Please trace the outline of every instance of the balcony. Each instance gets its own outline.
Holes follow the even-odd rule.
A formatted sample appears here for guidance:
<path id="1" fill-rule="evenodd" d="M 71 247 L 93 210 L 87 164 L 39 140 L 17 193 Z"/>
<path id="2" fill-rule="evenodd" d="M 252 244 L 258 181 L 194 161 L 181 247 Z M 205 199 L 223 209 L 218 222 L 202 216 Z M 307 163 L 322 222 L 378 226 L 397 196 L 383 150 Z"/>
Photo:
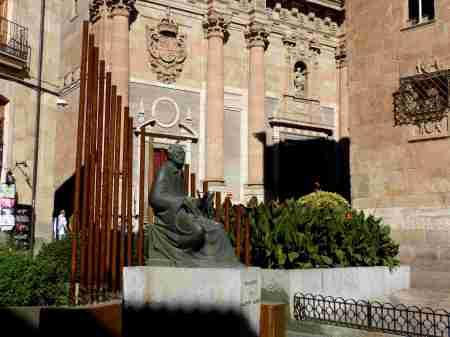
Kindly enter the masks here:
<path id="1" fill-rule="evenodd" d="M 0 64 L 2 67 L 6 67 L 10 70 L 21 71 L 27 70 L 29 65 L 30 46 L 28 40 L 28 29 L 4 18 L 0 16 Z"/>

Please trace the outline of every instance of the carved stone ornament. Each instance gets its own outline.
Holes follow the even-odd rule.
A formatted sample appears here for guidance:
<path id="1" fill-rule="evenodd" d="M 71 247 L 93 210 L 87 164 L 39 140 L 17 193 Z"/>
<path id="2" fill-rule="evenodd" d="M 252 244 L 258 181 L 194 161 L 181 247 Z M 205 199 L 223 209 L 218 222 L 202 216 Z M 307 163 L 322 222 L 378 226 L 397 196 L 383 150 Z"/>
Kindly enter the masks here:
<path id="1" fill-rule="evenodd" d="M 130 26 L 137 18 L 138 12 L 135 6 L 136 0 L 92 0 L 89 7 L 90 21 L 93 23 L 97 21 L 100 17 L 103 9 L 110 12 L 110 13 L 114 10 L 124 10 L 128 14 Z"/>
<path id="2" fill-rule="evenodd" d="M 256 46 L 260 46 L 264 47 L 264 50 L 267 50 L 269 43 L 269 31 L 264 24 L 259 23 L 251 22 L 246 28 L 244 32 L 244 36 L 246 40 L 248 48 L 251 48 Z"/>
<path id="3" fill-rule="evenodd" d="M 202 24 L 206 38 L 209 38 L 215 36 L 221 37 L 225 43 L 227 42 L 229 37 L 229 33 L 228 28 L 231 21 L 231 17 L 227 18 L 223 15 L 217 11 L 213 9 L 209 9 L 203 20 Z"/>
<path id="4" fill-rule="evenodd" d="M 147 49 L 149 53 L 149 62 L 153 71 L 157 74 L 158 80 L 167 84 L 174 83 L 176 79 L 182 72 L 184 63 L 187 57 L 186 42 L 185 44 L 186 35 L 179 32 L 179 26 L 173 18 L 169 9 L 163 18 L 162 18 L 157 26 L 152 28 L 148 26 L 146 34 L 147 40 Z"/>
<path id="5" fill-rule="evenodd" d="M 318 56 L 321 52 L 319 40 L 316 36 L 311 36 L 309 37 L 299 32 L 291 32 L 285 34 L 282 39 L 284 45 L 287 49 L 289 57 L 292 59 L 313 61 L 311 63 L 317 66 L 318 64 Z"/>

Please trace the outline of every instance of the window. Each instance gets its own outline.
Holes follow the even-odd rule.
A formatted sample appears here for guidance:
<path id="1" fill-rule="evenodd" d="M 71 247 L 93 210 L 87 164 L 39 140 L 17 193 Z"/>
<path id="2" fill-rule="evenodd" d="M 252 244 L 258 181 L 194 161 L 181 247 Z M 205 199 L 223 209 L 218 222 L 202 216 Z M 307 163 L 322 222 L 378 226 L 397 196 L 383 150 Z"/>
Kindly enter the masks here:
<path id="1" fill-rule="evenodd" d="M 409 22 L 414 25 L 414 24 L 418 24 L 430 21 L 435 18 L 435 0 L 408 0 L 409 10 Z"/>

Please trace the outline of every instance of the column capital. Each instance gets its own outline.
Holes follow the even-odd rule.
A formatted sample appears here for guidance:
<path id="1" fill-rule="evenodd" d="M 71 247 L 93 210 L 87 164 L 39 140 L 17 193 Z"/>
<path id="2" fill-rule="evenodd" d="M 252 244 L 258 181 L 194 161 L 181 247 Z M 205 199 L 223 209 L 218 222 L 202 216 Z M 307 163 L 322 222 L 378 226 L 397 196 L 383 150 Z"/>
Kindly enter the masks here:
<path id="1" fill-rule="evenodd" d="M 207 13 L 204 17 L 202 24 L 206 38 L 219 37 L 223 39 L 224 43 L 226 43 L 229 37 L 229 33 L 228 29 L 231 19 L 231 15 L 228 17 L 224 16 L 226 15 L 213 8 L 212 7 L 208 9 Z"/>
<path id="2" fill-rule="evenodd" d="M 108 12 L 109 15 L 114 16 L 120 15 L 121 16 L 125 16 L 129 18 L 129 22 L 130 26 L 137 18 L 138 12 L 135 6 L 136 0 L 92 0 L 89 8 L 90 18 L 91 23 L 95 23 L 102 15 L 103 12 Z"/>
<path id="3" fill-rule="evenodd" d="M 270 34 L 267 24 L 262 23 L 254 21 L 251 21 L 244 31 L 244 36 L 247 43 L 247 46 L 249 49 L 255 47 L 263 47 L 266 51 L 270 43 L 268 38 Z"/>

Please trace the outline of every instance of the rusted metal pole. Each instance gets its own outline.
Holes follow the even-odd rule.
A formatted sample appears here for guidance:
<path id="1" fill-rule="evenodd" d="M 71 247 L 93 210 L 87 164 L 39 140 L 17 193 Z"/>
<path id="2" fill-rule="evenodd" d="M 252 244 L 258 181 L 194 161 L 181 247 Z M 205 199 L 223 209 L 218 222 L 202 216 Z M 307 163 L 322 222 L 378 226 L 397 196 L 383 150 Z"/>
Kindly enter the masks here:
<path id="1" fill-rule="evenodd" d="M 207 181 L 203 181 L 203 192 L 205 195 L 208 191 L 208 183 Z"/>
<path id="2" fill-rule="evenodd" d="M 80 92 L 78 118 L 77 133 L 77 145 L 76 160 L 75 181 L 74 204 L 74 212 L 72 228 L 72 247 L 71 264 L 70 295 L 70 300 L 72 304 L 75 304 L 75 289 L 77 278 L 78 268 L 78 243 L 80 232 L 80 220 L 81 176 L 84 141 L 85 106 L 86 94 L 87 78 L 86 74 L 87 62 L 89 31 L 89 22 L 84 21 L 82 31 L 82 47 L 81 56 L 80 79 Z"/>
<path id="3" fill-rule="evenodd" d="M 237 205 L 235 209 L 236 221 L 235 231 L 236 243 L 236 248 L 235 246 L 236 251 L 236 255 L 240 261 L 241 255 L 241 228 L 242 212 L 241 205 Z"/>
<path id="4" fill-rule="evenodd" d="M 187 195 L 189 192 L 189 187 L 190 169 L 190 165 L 185 163 L 183 173 L 184 186 L 184 190 Z"/>
<path id="5" fill-rule="evenodd" d="M 118 198 L 118 194 L 116 191 L 116 175 L 115 166 L 116 164 L 115 155 L 117 139 L 117 119 L 116 115 L 117 105 L 117 87 L 112 85 L 111 90 L 111 143 L 110 156 L 111 154 L 110 163 L 110 183 L 111 193 L 110 202 L 108 205 L 108 211 L 109 223 L 111 223 L 110 238 L 110 243 L 109 258 L 110 270 L 109 289 L 113 290 L 114 281 L 113 279 L 116 267 L 115 258 L 117 243 L 116 238 L 117 220 L 116 222 L 117 215 L 115 211 L 116 198 Z"/>
<path id="6" fill-rule="evenodd" d="M 190 176 L 190 193 L 191 197 L 195 198 L 196 196 L 196 175 L 195 173 L 191 173 Z"/>
<path id="7" fill-rule="evenodd" d="M 102 214 L 103 234 L 102 239 L 104 243 L 103 246 L 102 256 L 104 267 L 103 285 L 106 289 L 109 280 L 110 266 L 111 233 L 111 218 L 110 214 L 112 198 L 112 180 L 111 178 L 112 174 L 111 165 L 112 161 L 111 156 L 113 148 L 112 140 L 113 128 L 111 117 L 111 74 L 109 71 L 106 75 L 105 104 L 105 125 L 104 160 L 103 178 L 102 178 L 104 186 L 103 190 L 102 207 Z"/>
<path id="8" fill-rule="evenodd" d="M 224 228 L 227 233 L 229 232 L 230 228 L 230 199 L 228 196 L 225 198 L 224 205 Z"/>
<path id="9" fill-rule="evenodd" d="M 221 192 L 216 191 L 215 194 L 215 218 L 216 222 L 221 222 L 220 216 L 221 206 Z"/>
<path id="10" fill-rule="evenodd" d="M 127 237 L 127 266 L 133 266 L 132 246 L 133 242 L 132 209 L 132 201 L 133 183 L 132 174 L 133 134 L 133 120 L 129 115 L 129 109 L 127 106 L 125 109 L 125 116 L 128 120 L 127 127 L 127 138 L 128 138 L 126 142 L 127 146 L 127 151 L 126 155 L 127 161 L 126 165 L 127 169 L 127 231 L 126 229 Z"/>
<path id="11" fill-rule="evenodd" d="M 121 109 L 120 112 L 121 118 L 123 121 L 123 128 L 121 138 L 122 142 L 122 146 L 120 155 L 121 169 L 122 167 L 121 176 L 121 202 L 120 209 L 121 207 L 120 226 L 120 259 L 118 281 L 118 289 L 122 279 L 122 274 L 123 268 L 125 264 L 125 246 L 126 242 L 125 238 L 127 213 L 127 162 L 126 158 L 127 150 L 127 146 L 128 119 L 125 113 L 125 109 Z"/>
<path id="12" fill-rule="evenodd" d="M 140 153 L 139 170 L 140 168 L 139 175 L 139 224 L 137 245 L 138 265 L 144 265 L 144 254 L 143 250 L 144 242 L 144 194 L 145 188 L 144 190 L 145 178 L 145 135 L 144 130 L 141 130 L 139 134 L 140 142 Z"/>
<path id="13" fill-rule="evenodd" d="M 92 76 L 93 80 L 92 96 L 93 96 L 91 109 L 92 113 L 92 121 L 93 131 L 91 134 L 91 145 L 90 154 L 91 158 L 90 162 L 89 187 L 90 192 L 89 213 L 88 251 L 88 287 L 90 291 L 90 297 L 92 302 L 95 289 L 95 280 L 96 276 L 95 263 L 96 258 L 95 253 L 95 212 L 96 214 L 95 206 L 95 202 L 97 195 L 97 191 L 95 190 L 96 168 L 96 149 L 97 139 L 98 105 L 98 71 L 99 49 L 98 47 L 94 47 L 94 62 L 93 67 L 94 71 Z"/>
<path id="14" fill-rule="evenodd" d="M 154 173 L 155 175 L 154 168 L 154 153 L 153 140 L 150 136 L 148 139 L 149 149 L 148 171 L 148 189 L 149 187 L 148 193 L 150 194 L 154 179 Z M 152 208 L 148 202 L 148 219 L 149 223 L 152 223 L 153 221 L 154 216 Z M 145 129 L 144 129 L 140 131 L 145 134 Z"/>
<path id="15" fill-rule="evenodd" d="M 105 233 L 104 227 L 103 216 L 104 209 L 102 207 L 102 201 L 105 196 L 104 194 L 105 184 L 103 180 L 103 173 L 105 169 L 105 160 L 104 155 L 106 152 L 104 148 L 105 144 L 104 120 L 105 96 L 105 61 L 101 60 L 99 64 L 100 68 L 99 74 L 98 95 L 98 110 L 97 145 L 96 158 L 97 162 L 96 181 L 96 195 L 97 195 L 95 207 L 97 211 L 96 213 L 95 244 L 95 257 L 96 261 L 95 265 L 96 275 L 96 290 L 103 288 L 105 270 L 104 255 L 104 248 L 105 242 L 103 233 Z"/>
<path id="16" fill-rule="evenodd" d="M 244 217 L 245 238 L 244 247 L 244 261 L 245 265 L 250 266 L 251 264 L 251 233 L 250 220 L 250 216 L 249 211 L 246 211 Z"/>
<path id="17" fill-rule="evenodd" d="M 121 123 L 121 112 L 122 100 L 121 96 L 117 96 L 117 99 L 115 107 L 115 136 L 114 143 L 115 147 L 114 160 L 114 180 L 113 223 L 113 234 L 112 267 L 112 287 L 113 291 L 117 291 L 118 287 L 118 258 L 120 250 L 118 239 L 119 227 L 119 205 L 120 171 L 120 155 Z M 113 85 L 113 92 L 117 93 L 117 87 Z"/>
<path id="18" fill-rule="evenodd" d="M 83 180 L 83 192 L 81 226 L 80 225 L 81 233 L 81 252 L 80 271 L 82 291 L 84 292 L 88 286 L 88 250 L 89 214 L 88 209 L 89 207 L 90 193 L 89 189 L 90 185 L 90 178 L 89 173 L 91 158 L 90 159 L 91 139 L 91 134 L 93 130 L 92 121 L 92 103 L 91 105 L 92 96 L 88 94 L 86 102 L 86 129 L 85 136 L 84 157 Z M 88 81 L 87 88 L 87 93 L 92 93 L 93 84 L 94 48 L 95 39 L 93 34 L 89 34 L 88 65 L 88 73 L 87 77 Z"/>

